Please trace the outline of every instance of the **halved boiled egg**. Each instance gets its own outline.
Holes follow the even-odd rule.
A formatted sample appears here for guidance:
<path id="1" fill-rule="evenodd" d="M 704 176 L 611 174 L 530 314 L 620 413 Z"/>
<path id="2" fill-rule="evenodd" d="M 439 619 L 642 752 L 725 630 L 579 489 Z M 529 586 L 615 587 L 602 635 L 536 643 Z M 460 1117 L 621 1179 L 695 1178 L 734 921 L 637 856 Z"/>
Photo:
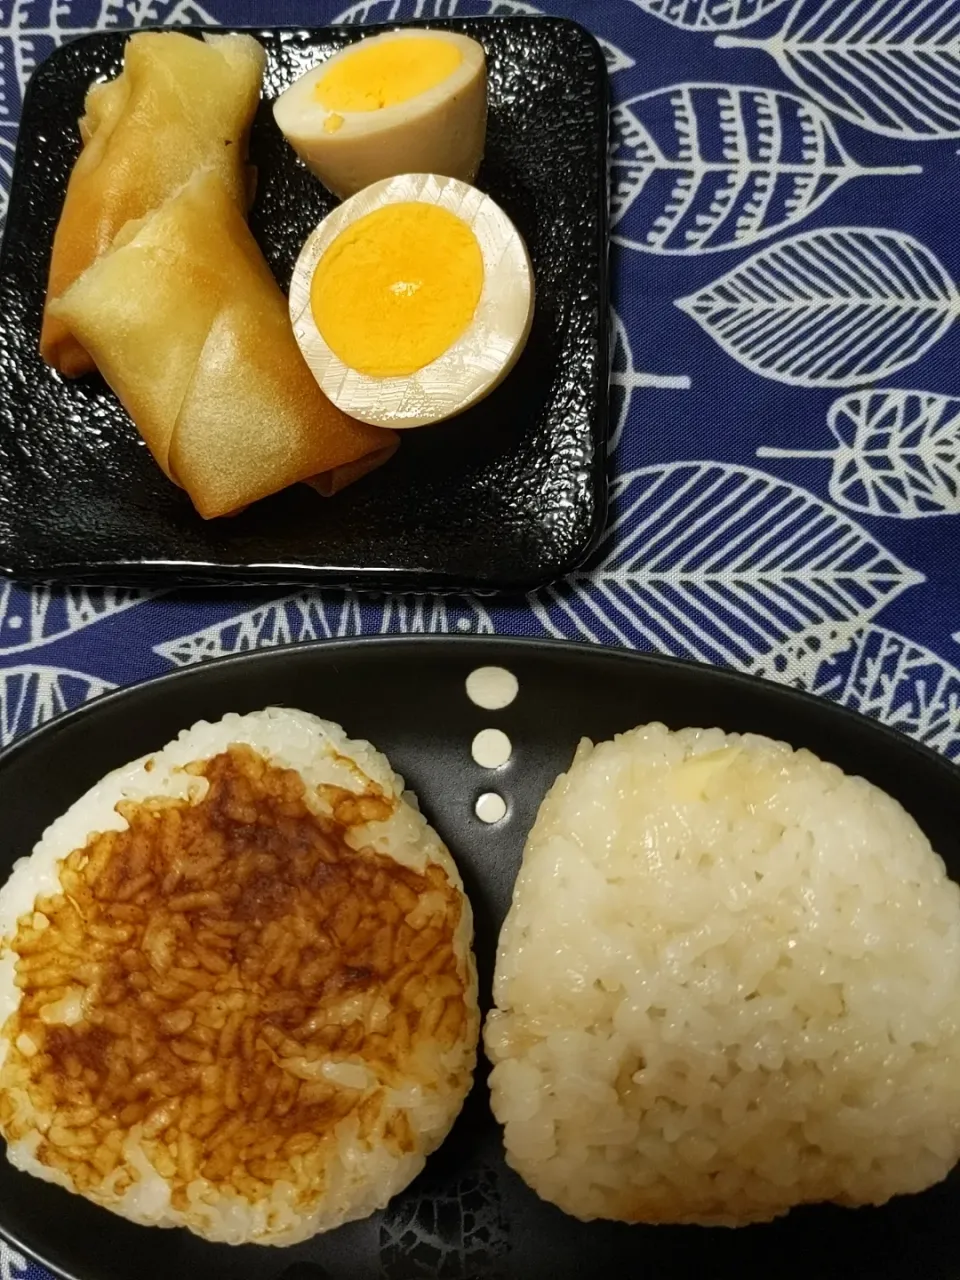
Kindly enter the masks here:
<path id="1" fill-rule="evenodd" d="M 525 244 L 506 214 L 487 196 L 464 182 L 435 175 L 402 175 L 373 185 L 337 208 L 308 239 L 295 266 L 290 293 L 290 313 L 296 339 L 323 392 L 344 412 L 364 422 L 401 429 L 439 422 L 459 414 L 491 392 L 512 370 L 529 337 L 534 307 L 533 272 Z"/>
<path id="2" fill-rule="evenodd" d="M 377 181 L 405 172 L 435 173 L 473 182 L 485 149 L 487 109 L 486 62 L 483 46 L 466 36 L 439 30 L 408 28 L 361 40 L 304 74 L 275 101 L 274 115 L 279 128 L 312 172 L 337 196 L 345 198 Z"/>

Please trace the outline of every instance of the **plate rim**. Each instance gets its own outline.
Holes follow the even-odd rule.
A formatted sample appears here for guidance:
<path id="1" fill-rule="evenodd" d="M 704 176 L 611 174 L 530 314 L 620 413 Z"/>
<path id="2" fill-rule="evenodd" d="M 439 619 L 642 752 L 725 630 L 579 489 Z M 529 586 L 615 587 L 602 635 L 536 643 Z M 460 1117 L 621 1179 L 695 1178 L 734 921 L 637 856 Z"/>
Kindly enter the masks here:
<path id="1" fill-rule="evenodd" d="M 0 549 L 0 574 L 29 584 L 48 583 L 61 586 L 102 585 L 161 588 L 179 585 L 186 587 L 311 585 L 316 588 L 453 593 L 467 591 L 518 594 L 546 587 L 580 569 L 596 551 L 608 526 L 612 472 L 611 437 L 612 307 L 612 219 L 608 157 L 613 105 L 612 85 L 604 51 L 598 37 L 583 24 L 565 15 L 519 13 L 503 15 L 465 15 L 376 23 L 282 24 L 148 24 L 138 27 L 82 31 L 59 43 L 31 74 L 21 98 L 6 217 L 0 237 L 0 275 L 8 262 L 7 230 L 14 221 L 23 185 L 23 124 L 42 74 L 78 46 L 150 32 L 194 35 L 236 33 L 274 36 L 375 34 L 406 27 L 458 30 L 465 28 L 554 27 L 574 33 L 593 53 L 601 95 L 598 120 L 606 135 L 596 205 L 601 243 L 598 264 L 600 319 L 597 331 L 597 363 L 605 389 L 591 415 L 591 440 L 594 456 L 589 463 L 591 516 L 578 545 L 546 562 L 534 573 L 486 573 L 466 578 L 442 569 L 425 571 L 412 564 L 403 568 L 323 565 L 321 550 L 314 565 L 281 559 L 225 563 L 208 560 L 155 558 L 134 561 L 82 562 L 49 553 L 41 565 L 25 547 L 9 544 Z"/>
<path id="2" fill-rule="evenodd" d="M 467 636 L 434 633 L 426 635 L 369 635 L 298 641 L 210 658 L 110 689 L 38 725 L 0 749 L 0 772 L 11 756 L 33 746 L 37 739 L 57 732 L 101 708 L 135 700 L 143 689 L 168 687 L 203 679 L 206 672 L 235 666 L 241 668 L 271 661 L 280 662 L 290 655 L 352 653 L 367 649 L 376 654 L 437 649 L 480 654 L 515 648 L 525 654 L 545 653 L 551 657 L 570 656 L 576 661 L 598 659 L 615 661 L 647 671 L 676 675 L 691 670 L 732 689 L 766 690 L 775 700 L 780 699 L 787 706 L 825 709 L 849 726 L 869 724 L 891 747 L 904 747 L 960 785 L 960 763 L 887 723 L 829 698 L 749 672 L 659 653 L 616 646 L 567 641 L 562 639 L 500 635 Z M 721 727 L 704 724 L 698 728 Z"/>

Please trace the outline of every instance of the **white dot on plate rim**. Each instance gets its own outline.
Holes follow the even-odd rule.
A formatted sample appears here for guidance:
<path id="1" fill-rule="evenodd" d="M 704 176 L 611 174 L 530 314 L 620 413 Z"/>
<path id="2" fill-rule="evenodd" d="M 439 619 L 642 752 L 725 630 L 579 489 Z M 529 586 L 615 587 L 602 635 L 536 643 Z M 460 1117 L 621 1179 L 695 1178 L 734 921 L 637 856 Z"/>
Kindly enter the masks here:
<path id="1" fill-rule="evenodd" d="M 512 744 L 509 738 L 503 731 L 493 728 L 487 728 L 477 733 L 472 744 L 472 755 L 476 764 L 485 769 L 498 769 L 508 762 L 512 753 Z"/>
<path id="2" fill-rule="evenodd" d="M 515 675 L 504 667 L 488 666 L 475 669 L 466 679 L 466 687 L 467 695 L 474 704 L 486 710 L 501 710 L 510 705 L 518 696 L 519 683 Z"/>
<path id="3" fill-rule="evenodd" d="M 507 806 L 502 796 L 494 792 L 489 792 L 481 795 L 476 801 L 475 810 L 476 815 L 482 822 L 491 825 L 500 821 L 506 816 Z"/>

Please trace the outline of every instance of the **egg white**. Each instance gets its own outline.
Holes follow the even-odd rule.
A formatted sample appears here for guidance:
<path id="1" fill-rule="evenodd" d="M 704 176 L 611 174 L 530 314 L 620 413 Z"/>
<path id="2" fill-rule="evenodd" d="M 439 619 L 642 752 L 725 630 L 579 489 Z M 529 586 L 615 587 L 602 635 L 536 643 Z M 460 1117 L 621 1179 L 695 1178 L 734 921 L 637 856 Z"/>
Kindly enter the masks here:
<path id="1" fill-rule="evenodd" d="M 325 394 L 345 413 L 367 423 L 401 429 L 436 423 L 457 416 L 492 392 L 512 370 L 529 339 L 535 304 L 533 269 L 524 241 L 508 217 L 491 198 L 465 183 L 432 174 L 406 174 L 373 185 L 338 207 L 313 233 L 304 246 L 294 270 L 290 293 L 290 314 L 294 332 L 307 363 Z M 466 332 L 437 359 L 411 375 L 381 378 L 363 374 L 347 366 L 330 348 L 315 323 L 311 303 L 311 284 L 319 262 L 338 236 L 359 219 L 392 203 L 419 202 L 441 206 L 466 222 L 477 238 L 483 260 L 484 282 L 475 314 Z"/>
<path id="2" fill-rule="evenodd" d="M 328 110 L 314 97 L 317 85 L 337 62 L 358 51 L 354 43 L 304 74 L 281 94 L 273 106 L 276 123 L 307 167 L 337 196 L 345 199 L 379 180 L 409 172 L 436 173 L 470 182 L 474 181 L 485 150 L 487 114 L 487 68 L 483 46 L 468 37 L 445 31 L 414 27 L 389 32 L 361 41 L 362 46 L 427 36 L 457 45 L 463 58 L 460 65 L 445 79 L 428 91 L 391 106 L 372 111 L 338 112 Z M 339 127 L 330 133 L 325 127 L 330 116 L 338 117 Z"/>

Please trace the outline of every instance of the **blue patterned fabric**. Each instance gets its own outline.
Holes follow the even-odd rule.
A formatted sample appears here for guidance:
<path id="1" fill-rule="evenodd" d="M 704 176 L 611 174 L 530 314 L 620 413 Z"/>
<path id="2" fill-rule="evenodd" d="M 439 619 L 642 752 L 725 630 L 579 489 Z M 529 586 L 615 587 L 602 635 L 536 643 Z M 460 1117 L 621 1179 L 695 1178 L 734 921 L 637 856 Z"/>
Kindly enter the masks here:
<path id="1" fill-rule="evenodd" d="M 955 758 L 960 754 L 960 414 L 960 257 L 953 205 L 960 163 L 960 0 L 544 0 L 541 7 L 510 0 L 274 0 L 4 0 L 0 4 L 0 180 L 8 186 L 24 83 L 57 43 L 85 30 L 163 23 L 302 24 L 476 14 L 553 13 L 576 17 L 603 40 L 614 90 L 615 346 L 613 374 L 615 479 L 611 526 L 594 569 L 524 600 L 354 597 L 340 593 L 238 592 L 193 595 L 0 587 L 0 741 L 113 687 L 222 654 L 315 637 L 421 632 L 559 637 L 649 649 L 739 668 L 798 685 L 876 716 Z M 46 1274 L 0 1243 L 0 1280 L 36 1280 Z"/>

